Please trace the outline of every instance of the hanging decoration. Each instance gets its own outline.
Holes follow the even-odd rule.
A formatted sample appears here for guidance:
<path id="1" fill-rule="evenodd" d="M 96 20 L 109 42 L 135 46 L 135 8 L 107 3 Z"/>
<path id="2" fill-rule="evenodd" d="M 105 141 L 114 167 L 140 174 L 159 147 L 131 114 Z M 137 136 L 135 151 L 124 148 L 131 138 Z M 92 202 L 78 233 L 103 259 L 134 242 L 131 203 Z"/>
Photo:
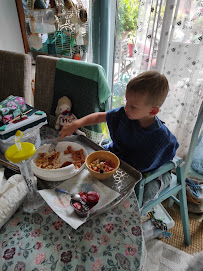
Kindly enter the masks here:
<path id="1" fill-rule="evenodd" d="M 62 55 L 71 58 L 78 59 L 83 59 L 87 52 L 88 40 L 88 21 L 87 17 L 88 11 L 88 0 L 25 0 L 21 0 L 25 2 L 27 6 L 25 14 L 26 20 L 26 30 L 31 51 L 32 50 L 43 52 L 54 55 Z"/>

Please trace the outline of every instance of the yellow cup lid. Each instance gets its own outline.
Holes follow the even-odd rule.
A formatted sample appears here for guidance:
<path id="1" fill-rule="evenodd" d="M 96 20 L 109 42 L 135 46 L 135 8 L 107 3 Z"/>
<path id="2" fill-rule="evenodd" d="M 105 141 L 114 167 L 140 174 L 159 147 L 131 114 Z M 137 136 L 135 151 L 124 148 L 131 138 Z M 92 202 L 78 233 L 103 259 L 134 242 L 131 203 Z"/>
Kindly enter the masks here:
<path id="1" fill-rule="evenodd" d="M 31 143 L 27 142 L 22 142 L 21 144 L 22 150 L 19 151 L 15 144 L 11 146 L 6 150 L 5 155 L 6 159 L 14 163 L 18 163 L 29 158 L 34 154 L 36 150 L 35 146 Z"/>

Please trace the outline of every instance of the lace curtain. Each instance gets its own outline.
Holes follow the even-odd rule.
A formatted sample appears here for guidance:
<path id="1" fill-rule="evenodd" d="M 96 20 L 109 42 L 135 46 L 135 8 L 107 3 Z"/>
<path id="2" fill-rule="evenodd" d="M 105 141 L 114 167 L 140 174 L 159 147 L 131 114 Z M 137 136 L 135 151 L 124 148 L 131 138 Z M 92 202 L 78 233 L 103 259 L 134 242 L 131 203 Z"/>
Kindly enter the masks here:
<path id="1" fill-rule="evenodd" d="M 203 1 L 197 0 L 182 0 L 178 1 L 172 0 L 168 1 L 160 0 L 142 0 L 140 2 L 136 38 L 135 36 L 134 59 L 134 76 L 146 70 L 155 69 L 166 75 L 170 86 L 170 90 L 167 98 L 158 115 L 159 118 L 165 122 L 167 127 L 174 133 L 177 138 L 180 145 L 177 154 L 182 157 L 186 156 L 189 147 L 191 136 L 201 102 L 203 98 L 203 12 Z"/>

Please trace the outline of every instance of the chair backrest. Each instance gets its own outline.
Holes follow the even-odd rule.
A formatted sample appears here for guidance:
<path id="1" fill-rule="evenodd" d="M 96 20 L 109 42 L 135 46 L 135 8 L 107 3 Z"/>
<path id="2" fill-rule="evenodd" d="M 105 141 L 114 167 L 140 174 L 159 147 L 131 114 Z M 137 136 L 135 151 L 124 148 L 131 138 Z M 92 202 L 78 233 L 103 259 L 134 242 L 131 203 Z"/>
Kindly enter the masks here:
<path id="1" fill-rule="evenodd" d="M 187 175 L 190 170 L 191 165 L 195 149 L 195 148 L 197 144 L 198 138 L 203 121 L 203 101 L 200 107 L 196 122 L 194 127 L 191 139 L 190 145 L 185 162 L 185 177 L 187 177 Z"/>
<path id="2" fill-rule="evenodd" d="M 2 100 L 6 99 L 9 95 L 20 96 L 24 97 L 27 104 L 32 105 L 32 101 L 31 78 L 31 58 L 30 56 L 26 54 L 0 50 L 0 86 L 1 100 Z"/>
<path id="3" fill-rule="evenodd" d="M 36 59 L 35 89 L 34 102 L 35 107 L 46 112 L 48 119 L 49 125 L 51 128 L 55 127 L 56 120 L 55 111 L 57 107 L 58 101 L 61 97 L 66 96 L 71 100 L 72 104 L 71 112 L 75 114 L 78 119 L 94 112 L 103 112 L 108 110 L 108 99 L 110 96 L 110 90 L 106 78 L 104 70 L 100 65 L 86 62 L 54 57 L 39 55 Z M 102 130 L 100 124 L 84 127 L 82 128 L 89 138 L 94 139 L 96 141 L 100 142 L 102 136 Z"/>
<path id="4" fill-rule="evenodd" d="M 39 55 L 36 59 L 36 65 L 35 82 L 35 86 L 34 105 L 35 107 L 46 112 L 48 120 L 49 122 L 50 118 L 51 110 L 53 98 L 54 88 L 55 79 L 56 63 L 59 58 L 55 57 L 47 56 L 43 56 Z"/>

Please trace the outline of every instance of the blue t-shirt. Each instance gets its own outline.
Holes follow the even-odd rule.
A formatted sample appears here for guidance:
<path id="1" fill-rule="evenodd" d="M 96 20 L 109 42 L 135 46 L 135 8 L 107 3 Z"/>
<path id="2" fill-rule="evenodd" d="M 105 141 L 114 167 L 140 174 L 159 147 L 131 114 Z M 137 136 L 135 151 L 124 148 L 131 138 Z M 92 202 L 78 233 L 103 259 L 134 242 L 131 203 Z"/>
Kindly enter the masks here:
<path id="1" fill-rule="evenodd" d="M 107 112 L 107 124 L 109 129 L 112 142 L 105 146 L 105 148 L 114 153 L 121 159 L 129 164 L 138 170 L 142 172 L 150 171 L 156 169 L 165 163 L 173 159 L 174 156 L 179 145 L 176 138 L 160 120 L 156 115 L 155 120 L 153 124 L 146 128 L 142 128 L 137 120 L 131 120 L 126 116 L 125 112 L 124 107 L 120 107 Z"/>

